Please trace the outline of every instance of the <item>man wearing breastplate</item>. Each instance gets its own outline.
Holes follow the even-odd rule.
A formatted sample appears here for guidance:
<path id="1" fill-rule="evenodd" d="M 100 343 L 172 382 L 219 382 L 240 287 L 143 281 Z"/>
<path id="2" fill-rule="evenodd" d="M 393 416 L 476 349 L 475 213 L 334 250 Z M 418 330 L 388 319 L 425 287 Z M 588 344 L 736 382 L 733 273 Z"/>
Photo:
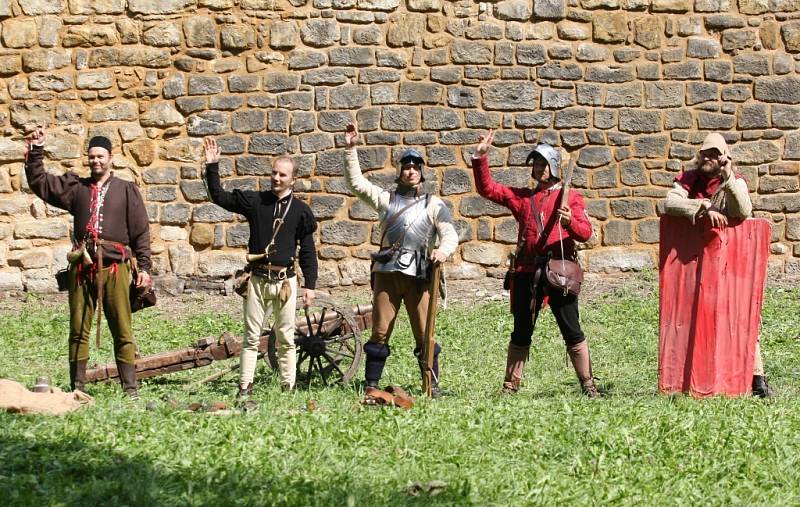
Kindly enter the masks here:
<path id="1" fill-rule="evenodd" d="M 413 352 L 419 361 L 423 374 L 422 356 L 426 319 L 429 304 L 428 275 L 432 262 L 444 262 L 457 248 L 458 238 L 448 209 L 438 197 L 422 193 L 424 159 L 417 150 L 407 149 L 401 155 L 398 162 L 396 191 L 386 191 L 368 181 L 361 173 L 356 148 L 358 134 L 354 125 L 349 125 L 345 135 L 347 144 L 345 179 L 352 192 L 363 201 L 378 212 L 381 231 L 380 249 L 373 257 L 373 293 L 372 336 L 363 348 L 366 354 L 365 377 L 366 387 L 377 387 L 390 352 L 389 341 L 401 303 L 406 306 L 416 346 Z M 435 344 L 432 371 L 431 393 L 433 397 L 439 397 L 439 344 Z"/>

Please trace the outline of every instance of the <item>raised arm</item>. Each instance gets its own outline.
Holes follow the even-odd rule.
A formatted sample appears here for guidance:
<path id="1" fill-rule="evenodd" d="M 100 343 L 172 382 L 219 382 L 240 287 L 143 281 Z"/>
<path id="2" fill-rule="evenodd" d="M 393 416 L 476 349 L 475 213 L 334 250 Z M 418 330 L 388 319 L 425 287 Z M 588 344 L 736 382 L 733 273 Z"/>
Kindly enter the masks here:
<path id="1" fill-rule="evenodd" d="M 252 203 L 246 194 L 238 190 L 231 192 L 225 191 L 221 184 L 219 172 L 219 163 L 221 151 L 214 138 L 205 138 L 204 142 L 205 162 L 206 160 L 205 176 L 209 197 L 213 203 L 229 211 L 247 216 L 252 207 Z"/>
<path id="2" fill-rule="evenodd" d="M 345 179 L 346 183 L 352 192 L 363 201 L 375 209 L 379 214 L 385 212 L 388 207 L 390 199 L 390 193 L 382 189 L 376 185 L 368 181 L 361 172 L 357 154 L 355 147 L 357 143 L 358 133 L 354 124 L 348 124 L 345 136 L 347 147 L 345 159 Z"/>
<path id="3" fill-rule="evenodd" d="M 736 218 L 746 218 L 752 216 L 752 204 L 746 182 L 743 178 L 735 176 L 730 158 L 723 168 L 724 179 L 719 190 L 725 192 L 725 205 L 727 214 L 731 217 Z"/>
<path id="4" fill-rule="evenodd" d="M 488 160 L 488 150 L 494 138 L 494 131 L 490 129 L 487 134 L 480 137 L 480 142 L 476 148 L 475 153 L 472 158 L 472 165 L 475 181 L 477 191 L 481 196 L 494 202 L 508 207 L 509 200 L 513 198 L 513 192 L 510 187 L 498 183 L 492 178 Z"/>
<path id="5" fill-rule="evenodd" d="M 63 177 L 47 173 L 44 167 L 44 154 L 43 150 L 45 133 L 43 127 L 38 127 L 26 140 L 25 163 L 26 177 L 30 188 L 36 195 L 49 204 L 68 211 L 72 212 L 72 205 L 77 189 L 80 184 L 78 175 L 71 173 L 66 173 Z"/>

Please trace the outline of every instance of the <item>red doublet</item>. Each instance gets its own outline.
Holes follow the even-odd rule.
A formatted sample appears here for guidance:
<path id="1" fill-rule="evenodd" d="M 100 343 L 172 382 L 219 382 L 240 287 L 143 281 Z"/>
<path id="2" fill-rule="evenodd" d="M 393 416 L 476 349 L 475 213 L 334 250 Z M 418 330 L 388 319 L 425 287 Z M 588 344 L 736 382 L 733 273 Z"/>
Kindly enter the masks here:
<path id="1" fill-rule="evenodd" d="M 675 182 L 682 186 L 689 194 L 687 198 L 694 199 L 709 199 L 713 197 L 722 182 L 721 177 L 708 177 L 700 169 L 695 169 L 683 172 L 675 178 Z M 743 179 L 742 175 L 738 173 L 734 173 L 735 179 Z"/>
<path id="2" fill-rule="evenodd" d="M 536 269 L 532 261 L 534 256 L 543 256 L 549 253 L 560 256 L 562 251 L 558 241 L 563 238 L 564 257 L 571 258 L 575 251 L 575 242 L 586 242 L 592 236 L 592 228 L 585 210 L 585 204 L 580 192 L 569 190 L 568 204 L 572 212 L 572 220 L 568 226 L 562 227 L 558 221 L 558 210 L 561 193 L 561 185 L 544 190 L 506 186 L 498 183 L 492 178 L 488 163 L 488 158 L 485 156 L 471 159 L 478 193 L 483 197 L 508 208 L 518 223 L 525 240 L 523 248 L 517 263 L 517 272 L 531 272 Z M 541 243 L 530 202 L 533 193 L 535 205 L 542 218 L 546 240 Z"/>

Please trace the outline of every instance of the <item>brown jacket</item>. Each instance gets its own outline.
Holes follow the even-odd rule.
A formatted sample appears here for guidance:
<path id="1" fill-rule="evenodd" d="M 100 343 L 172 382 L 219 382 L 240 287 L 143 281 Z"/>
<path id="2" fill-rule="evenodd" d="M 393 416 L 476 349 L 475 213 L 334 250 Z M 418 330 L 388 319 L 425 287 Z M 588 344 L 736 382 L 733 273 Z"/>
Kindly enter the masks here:
<path id="1" fill-rule="evenodd" d="M 120 243 L 129 247 L 136 259 L 140 270 L 149 272 L 151 267 L 151 258 L 148 216 L 142 197 L 134 183 L 117 178 L 112 175 L 107 182 L 108 190 L 101 210 L 103 219 L 100 239 Z M 91 185 L 94 181 L 90 178 L 81 178 L 76 174 L 68 172 L 61 176 L 47 173 L 44 168 L 42 146 L 33 146 L 26 161 L 25 167 L 28 184 L 32 191 L 47 203 L 70 212 L 74 219 L 73 233 L 75 242 L 80 243 L 86 239 L 86 230 L 90 217 Z M 123 254 L 112 247 L 103 248 L 103 258 L 112 261 L 122 260 Z"/>

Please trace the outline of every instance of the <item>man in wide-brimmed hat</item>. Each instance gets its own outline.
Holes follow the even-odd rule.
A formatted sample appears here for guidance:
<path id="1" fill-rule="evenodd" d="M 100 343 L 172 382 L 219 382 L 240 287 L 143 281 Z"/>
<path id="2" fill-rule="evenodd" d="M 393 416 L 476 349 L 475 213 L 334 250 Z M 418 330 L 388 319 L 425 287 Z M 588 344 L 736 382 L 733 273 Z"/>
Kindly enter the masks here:
<path id="1" fill-rule="evenodd" d="M 720 133 L 710 133 L 706 137 L 697 154 L 687 167 L 676 179 L 665 200 L 665 212 L 669 215 L 685 217 L 698 226 L 727 227 L 729 219 L 744 219 L 752 216 L 752 206 L 746 181 L 742 176 L 734 171 L 730 150 L 725 138 Z M 752 391 L 754 395 L 764 398 L 772 395 L 772 390 L 766 380 L 759 342 L 757 340 L 753 369 Z"/>

